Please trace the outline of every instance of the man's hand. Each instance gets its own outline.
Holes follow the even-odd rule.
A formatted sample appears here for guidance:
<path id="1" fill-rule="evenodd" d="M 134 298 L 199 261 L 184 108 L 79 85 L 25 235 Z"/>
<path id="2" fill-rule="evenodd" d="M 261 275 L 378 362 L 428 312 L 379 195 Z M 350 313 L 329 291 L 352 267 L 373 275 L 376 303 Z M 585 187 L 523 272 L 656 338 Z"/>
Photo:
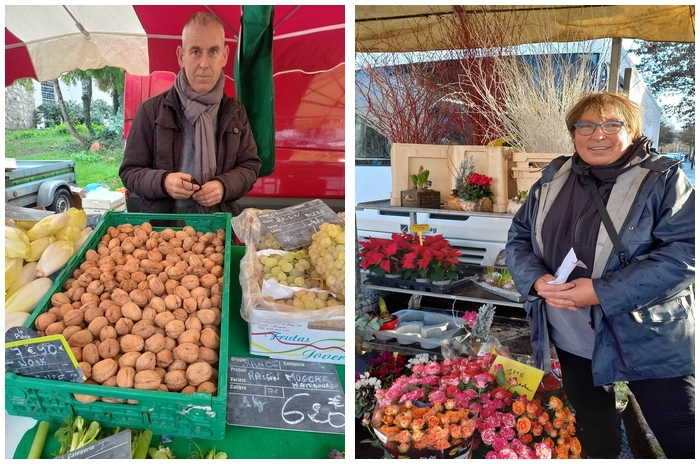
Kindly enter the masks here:
<path id="1" fill-rule="evenodd" d="M 534 286 L 538 294 L 547 301 L 550 306 L 576 311 L 580 307 L 599 304 L 600 303 L 595 293 L 591 279 L 585 278 L 576 279 L 568 283 L 555 285 L 545 283 L 555 279 L 550 275 L 546 275 L 537 280 Z"/>
<path id="2" fill-rule="evenodd" d="M 165 178 L 164 186 L 168 194 L 173 198 L 178 200 L 190 198 L 193 194 L 201 188 L 199 185 L 191 183 L 192 177 L 190 174 L 179 172 L 169 173 Z"/>
<path id="3" fill-rule="evenodd" d="M 202 185 L 198 191 L 192 195 L 193 199 L 203 206 L 210 207 L 220 203 L 222 201 L 224 193 L 224 185 L 218 180 L 211 180 Z"/>

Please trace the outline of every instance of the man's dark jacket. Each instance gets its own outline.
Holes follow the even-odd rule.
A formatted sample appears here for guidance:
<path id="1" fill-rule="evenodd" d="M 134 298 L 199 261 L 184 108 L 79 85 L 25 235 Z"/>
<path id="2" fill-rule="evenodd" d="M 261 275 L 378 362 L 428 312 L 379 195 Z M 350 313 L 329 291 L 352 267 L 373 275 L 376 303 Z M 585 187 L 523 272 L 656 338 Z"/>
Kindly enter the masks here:
<path id="1" fill-rule="evenodd" d="M 179 100 L 175 90 L 171 89 L 143 102 L 138 108 L 132 124 L 119 174 L 125 187 L 142 198 L 141 212 L 172 213 L 175 201 L 164 189 L 164 179 L 167 174 L 180 171 L 184 134 L 178 110 Z M 220 206 L 221 210 L 236 215 L 240 212 L 236 202 L 254 187 L 262 163 L 257 154 L 257 149 L 245 109 L 241 103 L 234 99 L 224 95 L 217 116 L 217 134 L 216 172 L 213 179 L 221 181 L 224 187 L 224 194 Z"/>

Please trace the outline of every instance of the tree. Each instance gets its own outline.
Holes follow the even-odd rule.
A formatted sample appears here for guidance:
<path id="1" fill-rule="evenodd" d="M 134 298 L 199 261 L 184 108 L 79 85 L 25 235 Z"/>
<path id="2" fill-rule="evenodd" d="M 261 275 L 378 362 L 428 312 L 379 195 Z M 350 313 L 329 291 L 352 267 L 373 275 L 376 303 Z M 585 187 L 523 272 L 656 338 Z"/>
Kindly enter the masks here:
<path id="1" fill-rule="evenodd" d="M 688 155 L 692 157 L 694 156 L 695 140 L 695 124 L 686 128 L 679 134 L 679 139 L 681 143 L 688 145 L 689 149 Z"/>
<path id="2" fill-rule="evenodd" d="M 637 40 L 630 50 L 640 58 L 640 63 L 636 66 L 651 91 L 657 98 L 663 96 L 671 96 L 682 97 L 677 105 L 664 105 L 664 109 L 677 116 L 677 117 L 685 129 L 695 124 L 695 43 L 657 42 L 647 42 Z"/>
<path id="3" fill-rule="evenodd" d="M 665 118 L 660 121 L 659 135 L 658 146 L 661 147 L 661 146 L 673 143 L 677 139 L 677 134 L 674 129 L 668 121 Z"/>
<path id="4" fill-rule="evenodd" d="M 61 109 L 61 113 L 68 129 L 72 136 L 82 144 L 84 145 L 86 142 L 86 138 L 83 136 L 76 130 L 71 121 L 63 98 L 58 79 L 54 79 L 53 82 L 54 87 L 56 96 L 58 100 L 59 105 Z"/>

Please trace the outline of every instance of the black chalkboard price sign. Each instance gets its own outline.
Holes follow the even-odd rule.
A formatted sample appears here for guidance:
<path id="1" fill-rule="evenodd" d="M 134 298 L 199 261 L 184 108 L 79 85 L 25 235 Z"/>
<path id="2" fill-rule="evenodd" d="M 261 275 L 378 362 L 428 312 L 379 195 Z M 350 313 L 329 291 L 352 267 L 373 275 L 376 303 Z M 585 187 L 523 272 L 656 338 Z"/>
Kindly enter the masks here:
<path id="1" fill-rule="evenodd" d="M 334 365 L 325 363 L 231 357 L 229 361 L 229 378 L 226 422 L 230 425 L 239 425 L 264 428 L 343 434 L 345 429 L 344 393 Z"/>
<path id="2" fill-rule="evenodd" d="M 112 435 L 86 446 L 57 457 L 57 459 L 131 459 L 131 431 L 127 429 L 117 434 Z"/>
<path id="3" fill-rule="evenodd" d="M 315 200 L 259 215 L 258 218 L 278 242 L 283 249 L 288 251 L 312 244 L 312 235 L 320 229 L 323 223 L 329 223 L 343 225 L 342 219 L 320 199 Z"/>
<path id="4" fill-rule="evenodd" d="M 64 337 L 61 334 L 25 339 L 5 343 L 5 370 L 24 376 L 40 378 L 76 382 L 84 382 L 84 376 Z"/>

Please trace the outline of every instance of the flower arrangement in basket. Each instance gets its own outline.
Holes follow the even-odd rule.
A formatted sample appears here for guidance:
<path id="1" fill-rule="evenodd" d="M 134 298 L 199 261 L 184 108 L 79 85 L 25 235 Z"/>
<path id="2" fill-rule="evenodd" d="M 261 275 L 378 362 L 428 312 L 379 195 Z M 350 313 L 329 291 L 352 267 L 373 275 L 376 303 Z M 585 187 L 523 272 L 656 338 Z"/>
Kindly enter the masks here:
<path id="1" fill-rule="evenodd" d="M 493 211 L 493 193 L 491 189 L 492 178 L 475 172 L 475 166 L 472 156 L 467 156 L 461 161 L 455 176 L 455 184 L 450 201 L 445 203 L 445 208 L 459 210 L 489 212 Z"/>
<path id="2" fill-rule="evenodd" d="M 427 236 L 422 239 L 422 243 L 418 240 L 413 240 L 408 246 L 408 252 L 404 255 L 401 263 L 403 270 L 402 274 L 405 279 L 410 280 L 424 279 L 428 282 L 445 282 L 458 278 L 457 265 L 459 262 L 458 258 L 462 252 L 450 246 L 449 242 L 441 235 Z"/>
<path id="3" fill-rule="evenodd" d="M 372 430 L 387 451 L 395 457 L 464 457 L 495 458 L 579 458 L 582 446 L 575 436 L 575 416 L 559 397 L 553 395 L 536 397 L 532 400 L 511 390 L 518 382 L 517 378 L 506 379 L 502 364 L 494 365 L 495 356 L 488 353 L 478 358 L 448 358 L 441 362 L 430 361 L 413 365 L 410 375 L 404 375 L 396 379 L 389 388 L 378 388 L 375 395 L 376 403 L 371 422 Z"/>

